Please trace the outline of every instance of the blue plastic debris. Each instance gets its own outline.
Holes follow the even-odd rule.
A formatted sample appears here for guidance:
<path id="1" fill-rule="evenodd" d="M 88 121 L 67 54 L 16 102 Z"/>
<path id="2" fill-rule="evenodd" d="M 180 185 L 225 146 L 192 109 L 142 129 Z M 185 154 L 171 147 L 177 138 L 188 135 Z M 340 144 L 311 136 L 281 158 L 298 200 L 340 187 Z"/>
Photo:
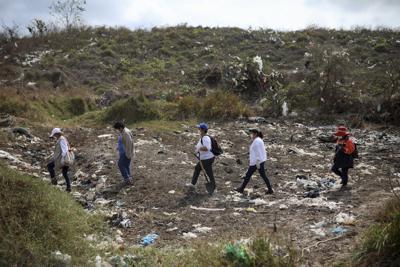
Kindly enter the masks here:
<path id="1" fill-rule="evenodd" d="M 159 236 L 160 235 L 156 234 L 152 233 L 154 234 L 149 234 L 142 238 L 140 244 L 143 246 L 147 246 L 153 244 L 155 241 Z"/>
<path id="2" fill-rule="evenodd" d="M 340 226 L 339 226 L 337 227 L 332 228 L 331 232 L 338 235 L 341 235 L 347 232 L 349 230 Z"/>

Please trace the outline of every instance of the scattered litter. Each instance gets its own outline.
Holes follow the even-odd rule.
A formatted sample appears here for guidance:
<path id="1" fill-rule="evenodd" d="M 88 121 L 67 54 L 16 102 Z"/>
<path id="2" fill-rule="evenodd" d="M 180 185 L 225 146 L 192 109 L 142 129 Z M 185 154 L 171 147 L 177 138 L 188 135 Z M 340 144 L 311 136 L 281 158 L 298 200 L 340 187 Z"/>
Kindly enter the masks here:
<path id="1" fill-rule="evenodd" d="M 322 229 L 326 224 L 325 220 L 320 222 L 316 223 L 312 225 L 310 225 L 310 231 L 311 231 L 317 235 L 323 237 L 327 236 L 326 235 L 325 231 Z"/>
<path id="2" fill-rule="evenodd" d="M 170 228 L 165 231 L 167 232 L 171 232 L 175 231 L 179 229 L 178 227 L 172 227 L 174 228 Z"/>
<path id="3" fill-rule="evenodd" d="M 154 234 L 149 234 L 142 238 L 140 244 L 143 246 L 147 246 L 153 244 L 159 236 L 158 234 L 152 233 Z"/>
<path id="4" fill-rule="evenodd" d="M 201 224 L 197 224 L 192 226 L 196 228 L 193 231 L 193 232 L 198 233 L 204 233 L 202 234 L 210 232 L 213 229 L 210 227 L 202 227 Z"/>
<path id="5" fill-rule="evenodd" d="M 178 213 L 174 212 L 170 213 L 166 212 L 163 212 L 164 215 L 169 216 L 174 216 Z"/>
<path id="6" fill-rule="evenodd" d="M 225 211 L 225 208 L 210 208 L 200 207 L 190 206 L 191 209 L 202 211 Z"/>
<path id="7" fill-rule="evenodd" d="M 70 266 L 71 260 L 71 256 L 67 254 L 64 254 L 59 251 L 54 251 L 56 252 L 52 252 L 51 255 L 54 259 L 60 261 L 67 266 Z"/>
<path id="8" fill-rule="evenodd" d="M 335 219 L 338 224 L 350 225 L 354 225 L 356 221 L 354 216 L 349 214 L 343 213 L 339 213 L 336 217 Z"/>
<path id="9" fill-rule="evenodd" d="M 320 196 L 320 194 L 318 190 L 310 190 L 312 191 L 305 192 L 303 196 L 305 198 L 316 198 Z"/>
<path id="10" fill-rule="evenodd" d="M 290 147 L 288 150 L 289 154 L 290 153 L 301 155 L 314 157 L 318 155 L 317 153 L 311 152 L 307 152 L 300 148 L 294 147 Z"/>
<path id="11" fill-rule="evenodd" d="M 255 205 L 255 206 L 264 205 L 268 205 L 268 201 L 267 203 L 265 200 L 258 198 L 251 200 L 248 202 Z"/>
<path id="12" fill-rule="evenodd" d="M 170 194 L 175 194 L 175 190 L 171 190 L 167 192 Z"/>
<path id="13" fill-rule="evenodd" d="M 324 237 L 326 236 L 326 234 L 324 230 L 320 228 L 313 228 L 309 230 L 319 236 Z"/>
<path id="14" fill-rule="evenodd" d="M 230 261 L 239 263 L 240 266 L 250 266 L 250 258 L 248 254 L 244 245 L 240 243 L 236 243 L 234 244 L 228 244 L 225 248 L 225 252 L 226 256 Z"/>
<path id="15" fill-rule="evenodd" d="M 193 239 L 198 237 L 195 233 L 189 232 L 185 233 L 183 233 L 183 238 L 188 239 Z"/>
<path id="16" fill-rule="evenodd" d="M 109 138 L 113 138 L 113 134 L 102 134 L 104 135 L 99 135 L 98 138 L 103 139 Z"/>
<path id="17" fill-rule="evenodd" d="M 331 232 L 338 235 L 341 235 L 347 232 L 348 231 L 347 229 L 340 226 L 336 227 L 335 227 L 331 229 Z"/>
<path id="18" fill-rule="evenodd" d="M 249 207 L 250 208 L 246 208 L 245 211 L 255 213 L 257 213 L 257 210 L 255 208 Z"/>
<path id="19" fill-rule="evenodd" d="M 288 209 L 288 206 L 284 204 L 281 204 L 279 207 L 280 210 L 284 210 Z"/>
<path id="20" fill-rule="evenodd" d="M 124 228 L 128 228 L 132 227 L 132 223 L 130 219 L 125 219 L 120 222 L 120 226 L 122 226 Z"/>

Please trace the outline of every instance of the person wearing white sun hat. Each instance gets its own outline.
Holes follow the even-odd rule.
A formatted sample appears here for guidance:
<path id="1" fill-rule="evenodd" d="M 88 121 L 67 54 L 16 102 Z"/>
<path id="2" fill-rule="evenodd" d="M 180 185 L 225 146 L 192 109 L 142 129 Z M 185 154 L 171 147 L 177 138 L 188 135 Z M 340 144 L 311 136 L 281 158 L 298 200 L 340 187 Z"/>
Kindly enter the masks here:
<path id="1" fill-rule="evenodd" d="M 54 128 L 51 133 L 49 137 L 56 139 L 55 149 L 50 161 L 47 165 L 47 167 L 51 177 L 51 181 L 53 185 L 57 185 L 56 170 L 61 169 L 63 177 L 65 178 L 66 184 L 66 191 L 69 192 L 71 191 L 71 182 L 68 174 L 69 166 L 66 162 L 66 158 L 68 155 L 70 148 L 68 141 L 62 132 L 60 128 Z"/>

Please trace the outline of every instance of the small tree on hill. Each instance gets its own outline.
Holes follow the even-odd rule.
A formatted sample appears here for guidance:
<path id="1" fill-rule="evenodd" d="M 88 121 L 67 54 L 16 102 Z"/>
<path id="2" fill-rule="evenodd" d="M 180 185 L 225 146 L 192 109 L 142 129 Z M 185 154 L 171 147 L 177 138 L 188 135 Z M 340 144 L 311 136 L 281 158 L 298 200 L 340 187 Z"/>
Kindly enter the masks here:
<path id="1" fill-rule="evenodd" d="M 62 25 L 64 27 L 69 30 L 73 27 L 80 25 L 82 22 L 82 14 L 85 10 L 86 0 L 55 0 L 49 8 L 50 10 L 50 14 L 54 16 Z"/>
<path id="2" fill-rule="evenodd" d="M 48 30 L 46 23 L 42 20 L 37 18 L 32 21 L 31 25 L 27 26 L 27 28 L 30 34 L 34 37 L 38 36 L 41 37 L 45 34 Z"/>

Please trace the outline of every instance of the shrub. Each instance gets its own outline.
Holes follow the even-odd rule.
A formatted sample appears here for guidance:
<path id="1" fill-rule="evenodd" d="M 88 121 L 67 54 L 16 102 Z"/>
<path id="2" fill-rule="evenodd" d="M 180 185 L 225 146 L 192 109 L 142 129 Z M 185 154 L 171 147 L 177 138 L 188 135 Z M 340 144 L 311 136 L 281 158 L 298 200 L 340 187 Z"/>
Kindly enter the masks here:
<path id="1" fill-rule="evenodd" d="M 87 106 L 85 100 L 80 97 L 76 97 L 69 100 L 68 108 L 71 113 L 76 116 L 78 116 L 83 114 L 86 112 Z"/>
<path id="2" fill-rule="evenodd" d="M 384 208 L 377 213 L 377 224 L 370 227 L 364 235 L 362 242 L 356 251 L 355 258 L 356 264 L 360 266 L 397 266 L 400 262 L 400 198 L 397 197 L 387 202 Z"/>
<path id="3" fill-rule="evenodd" d="M 24 114 L 29 108 L 29 105 L 21 99 L 20 98 L 5 96 L 5 95 L 1 98 L 3 99 L 0 103 L 0 114 L 9 114 L 17 116 Z"/>
<path id="4" fill-rule="evenodd" d="M 160 117 L 156 106 L 145 97 L 143 95 L 138 97 L 131 97 L 127 99 L 118 101 L 116 102 L 110 107 L 105 111 L 104 118 L 103 116 L 104 121 L 124 121 L 127 123 L 131 123 L 148 120 L 156 119 Z"/>
<path id="5" fill-rule="evenodd" d="M 246 106 L 241 102 L 239 97 L 236 94 L 220 91 L 213 93 L 206 97 L 205 100 L 201 101 L 199 114 L 198 114 L 201 119 L 233 119 L 237 118 L 241 116 L 246 116 L 250 113 Z"/>
<path id="6" fill-rule="evenodd" d="M 0 165 L 0 266 L 49 266 L 51 261 L 51 252 L 58 250 L 72 257 L 72 263 L 75 267 L 84 265 L 92 254 L 92 249 L 84 238 L 85 234 L 94 233 L 98 220 L 88 214 L 67 194 L 35 178 L 23 175 L 8 169 Z"/>

